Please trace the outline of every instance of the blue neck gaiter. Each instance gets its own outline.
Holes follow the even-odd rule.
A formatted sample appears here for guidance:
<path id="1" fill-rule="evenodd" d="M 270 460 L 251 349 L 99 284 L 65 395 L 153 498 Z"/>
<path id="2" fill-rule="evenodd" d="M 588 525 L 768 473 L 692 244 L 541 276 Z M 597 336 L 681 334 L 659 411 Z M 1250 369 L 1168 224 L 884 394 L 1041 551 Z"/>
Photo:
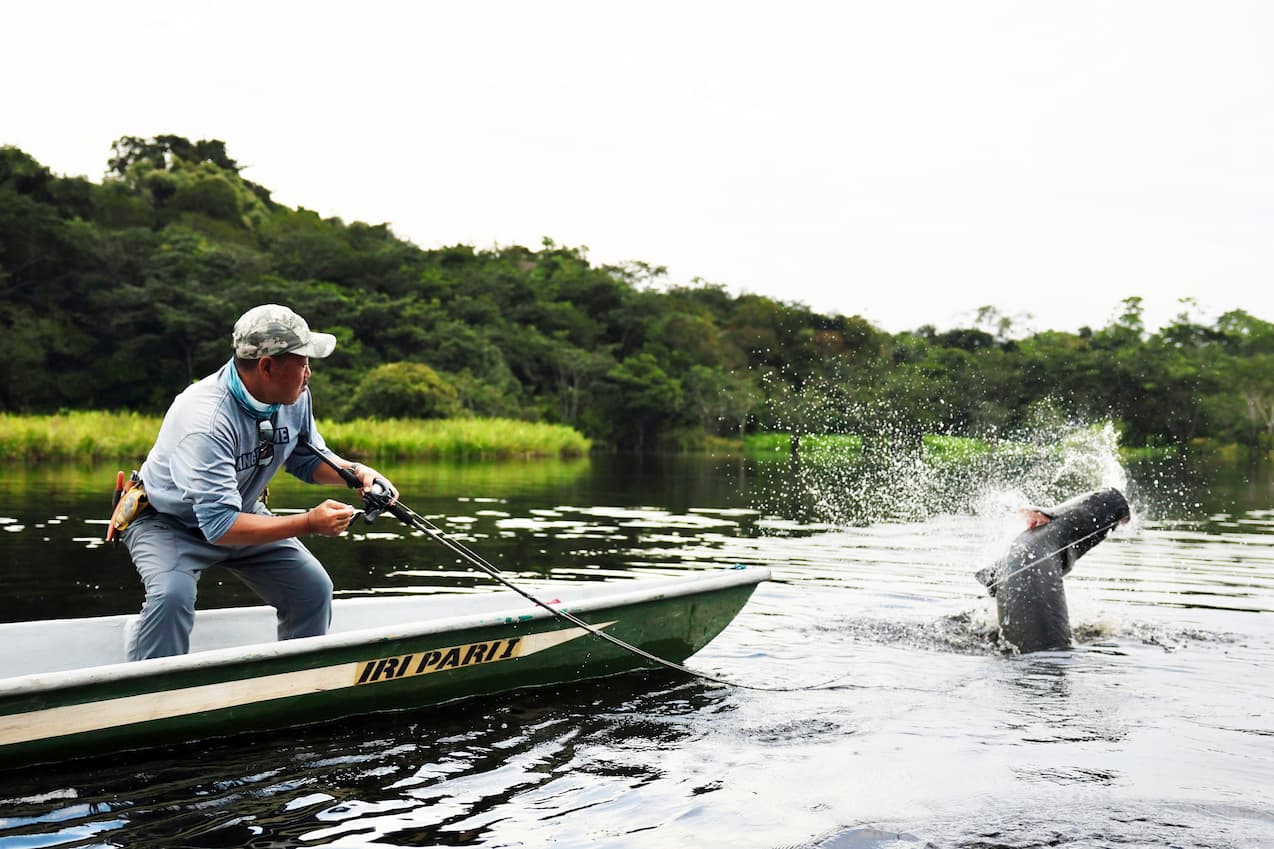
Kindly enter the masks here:
<path id="1" fill-rule="evenodd" d="M 242 382 L 233 358 L 228 363 L 228 385 L 231 393 L 239 404 L 245 411 L 259 420 L 271 418 L 280 408 L 281 404 L 263 404 L 252 397 Z"/>

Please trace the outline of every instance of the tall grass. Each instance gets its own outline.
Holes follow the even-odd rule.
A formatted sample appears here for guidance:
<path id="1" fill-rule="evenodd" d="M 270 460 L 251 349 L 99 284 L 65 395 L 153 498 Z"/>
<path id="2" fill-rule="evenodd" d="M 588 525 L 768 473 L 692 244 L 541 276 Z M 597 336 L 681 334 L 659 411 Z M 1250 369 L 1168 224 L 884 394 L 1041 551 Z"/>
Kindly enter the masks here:
<path id="1" fill-rule="evenodd" d="M 566 426 L 501 419 L 453 419 L 445 420 L 359 420 L 348 422 L 320 422 L 319 429 L 332 449 L 343 456 L 373 459 L 499 459 L 521 457 L 575 457 L 587 454 L 592 444 L 583 435 Z M 0 460 L 33 462 L 48 460 L 98 461 L 106 459 L 123 462 L 144 459 L 157 435 L 162 418 L 131 413 L 91 412 L 70 412 L 47 416 L 29 416 L 0 413 Z"/>
<path id="2" fill-rule="evenodd" d="M 0 460 L 16 461 L 69 460 L 95 461 L 104 459 L 141 460 L 146 456 L 159 429 L 161 418 L 125 412 L 79 411 L 46 416 L 31 416 L 0 413 Z"/>
<path id="3" fill-rule="evenodd" d="M 921 437 L 922 456 L 927 462 L 943 465 L 967 464 L 988 456 L 1031 456 L 1040 449 L 1030 443 L 1005 440 L 992 443 L 984 439 L 943 434 L 928 434 Z M 852 435 L 823 435 L 807 434 L 802 437 L 800 454 L 803 459 L 840 461 L 855 460 L 861 458 L 863 443 L 862 438 Z M 791 456 L 791 434 L 768 432 L 747 435 L 744 442 L 746 456 L 758 459 L 785 459 Z M 1181 449 L 1176 446 L 1144 448 L 1118 446 L 1117 451 L 1120 461 L 1131 462 L 1179 456 Z M 1192 448 L 1198 452 L 1211 451 L 1217 456 L 1231 462 L 1241 453 L 1237 447 L 1196 444 Z"/>
<path id="4" fill-rule="evenodd" d="M 862 437 L 850 434 L 805 434 L 800 441 L 800 454 L 803 459 L 838 461 L 855 459 L 861 455 L 863 444 Z M 792 436 L 786 433 L 759 433 L 747 435 L 744 440 L 745 456 L 761 459 L 790 457 L 792 448 Z"/>
<path id="5" fill-rule="evenodd" d="M 1007 441 L 1000 442 L 994 445 L 982 439 L 942 434 L 926 434 L 921 439 L 922 456 L 929 462 L 940 464 L 952 464 L 967 463 L 994 453 L 1003 455 L 1029 452 L 1031 446 Z M 800 456 L 807 460 L 851 461 L 862 458 L 863 438 L 850 434 L 823 435 L 807 434 L 801 438 Z M 748 456 L 760 459 L 790 457 L 792 438 L 788 433 L 759 433 L 748 435 L 745 440 L 745 448 Z"/>
<path id="6" fill-rule="evenodd" d="M 517 457 L 572 457 L 585 455 L 591 447 L 591 441 L 572 428 L 566 426 L 507 419 L 373 420 L 362 419 L 343 423 L 320 422 L 320 430 L 329 446 L 341 456 L 384 459 L 434 458 L 443 459 L 497 459 Z"/>
<path id="7" fill-rule="evenodd" d="M 948 435 L 929 434 L 922 437 L 922 443 L 926 459 L 936 462 L 966 462 L 992 453 L 991 443 L 981 439 Z"/>

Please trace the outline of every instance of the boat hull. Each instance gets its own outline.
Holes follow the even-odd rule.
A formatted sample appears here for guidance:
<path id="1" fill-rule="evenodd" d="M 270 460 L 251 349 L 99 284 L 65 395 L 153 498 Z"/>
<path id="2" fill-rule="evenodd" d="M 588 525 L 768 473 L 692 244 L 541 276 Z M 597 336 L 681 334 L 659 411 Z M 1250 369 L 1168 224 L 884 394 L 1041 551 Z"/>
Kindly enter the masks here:
<path id="1" fill-rule="evenodd" d="M 30 764 L 386 711 L 417 708 L 470 697 L 616 674 L 655 664 L 540 609 L 523 606 L 439 624 L 376 629 L 163 659 L 0 681 L 0 764 Z M 626 592 L 562 605 L 577 617 L 615 637 L 664 659 L 681 662 L 704 646 L 730 622 L 750 597 L 764 570 L 744 570 L 734 577 L 668 582 L 656 593 Z"/>

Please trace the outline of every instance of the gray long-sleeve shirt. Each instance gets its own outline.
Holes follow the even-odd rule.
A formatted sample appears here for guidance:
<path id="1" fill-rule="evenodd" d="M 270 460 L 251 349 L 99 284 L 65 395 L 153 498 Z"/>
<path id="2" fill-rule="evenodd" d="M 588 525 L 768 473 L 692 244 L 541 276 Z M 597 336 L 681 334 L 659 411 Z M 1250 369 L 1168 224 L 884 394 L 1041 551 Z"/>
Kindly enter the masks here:
<path id="1" fill-rule="evenodd" d="M 239 404 L 229 390 L 227 370 L 234 367 L 232 360 L 212 375 L 188 387 L 176 397 L 165 417 L 156 441 L 140 471 L 150 504 L 159 512 L 170 515 L 192 529 L 198 528 L 213 543 L 229 530 L 241 512 L 251 512 L 275 473 L 281 468 L 309 483 L 319 460 L 310 450 L 297 451 L 299 435 L 320 451 L 327 448 L 314 423 L 311 394 L 306 389 L 294 404 L 281 406 L 274 418 L 273 460 L 258 465 L 262 450 L 257 418 Z"/>

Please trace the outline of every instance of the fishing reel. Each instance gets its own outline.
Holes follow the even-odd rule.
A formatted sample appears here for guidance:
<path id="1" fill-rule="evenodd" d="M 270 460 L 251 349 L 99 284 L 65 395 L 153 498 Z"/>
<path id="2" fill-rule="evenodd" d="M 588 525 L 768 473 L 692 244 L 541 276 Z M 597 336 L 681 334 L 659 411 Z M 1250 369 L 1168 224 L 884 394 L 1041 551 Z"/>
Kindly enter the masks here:
<path id="1" fill-rule="evenodd" d="M 364 505 L 363 511 L 365 523 L 370 524 L 383 513 L 387 511 L 396 516 L 399 516 L 395 503 L 398 494 L 387 481 L 380 477 L 375 477 L 371 486 L 361 494 Z M 332 463 L 320 453 L 319 457 L 332 466 L 351 489 L 358 489 L 362 487 L 362 482 L 356 471 L 357 465 L 341 468 Z"/>
<path id="2" fill-rule="evenodd" d="M 393 504 L 395 493 L 387 482 L 377 476 L 370 488 L 362 496 L 364 507 L 364 521 L 369 525 Z"/>

